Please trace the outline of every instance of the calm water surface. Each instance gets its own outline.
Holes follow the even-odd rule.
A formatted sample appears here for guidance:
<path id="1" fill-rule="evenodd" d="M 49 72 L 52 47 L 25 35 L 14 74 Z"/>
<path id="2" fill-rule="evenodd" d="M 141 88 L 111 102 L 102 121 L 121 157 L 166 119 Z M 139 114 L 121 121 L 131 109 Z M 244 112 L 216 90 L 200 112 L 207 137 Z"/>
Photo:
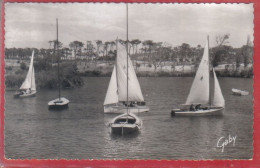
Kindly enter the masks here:
<path id="1" fill-rule="evenodd" d="M 7 158 L 19 158 L 58 159 L 62 158 L 69 159 L 247 159 L 252 158 L 253 150 L 253 91 L 252 87 L 253 83 L 253 79 L 227 78 L 220 78 L 219 80 L 226 102 L 226 108 L 224 116 L 220 117 L 183 117 L 173 118 L 169 115 L 172 108 L 185 102 L 192 82 L 193 78 L 138 78 L 147 104 L 150 108 L 150 112 L 138 115 L 143 121 L 143 127 L 140 133 L 136 135 L 126 136 L 111 136 L 108 126 L 109 121 L 117 115 L 103 114 L 103 103 L 110 78 L 84 78 L 85 82 L 85 86 L 69 90 L 63 90 L 61 94 L 70 100 L 69 109 L 57 112 L 48 110 L 47 102 L 57 97 L 57 90 L 38 90 L 37 97 L 22 99 L 13 99 L 14 91 L 6 91 L 5 96 L 6 101 L 5 108 L 5 153 Z M 225 147 L 224 152 L 221 152 L 221 148 L 217 148 L 217 142 L 223 135 L 226 139 L 229 135 L 233 136 L 237 136 L 235 146 L 230 144 Z M 241 97 L 232 95 L 231 88 L 239 88 L 250 91 L 250 95 Z"/>

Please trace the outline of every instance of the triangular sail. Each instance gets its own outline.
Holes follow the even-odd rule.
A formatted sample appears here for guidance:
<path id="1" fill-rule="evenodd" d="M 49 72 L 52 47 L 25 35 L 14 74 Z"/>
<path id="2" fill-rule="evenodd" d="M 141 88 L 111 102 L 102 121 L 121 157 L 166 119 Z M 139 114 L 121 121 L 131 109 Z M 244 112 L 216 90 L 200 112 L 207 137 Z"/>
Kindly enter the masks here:
<path id="1" fill-rule="evenodd" d="M 126 48 L 121 44 L 117 42 L 117 59 L 116 57 L 117 83 L 118 89 L 119 101 L 135 101 L 140 102 L 144 101 L 144 99 L 141 90 L 134 68 L 130 59 L 129 56 L 127 56 Z M 128 59 L 128 100 L 127 97 L 127 60 L 125 59 Z"/>
<path id="2" fill-rule="evenodd" d="M 208 44 L 206 44 L 204 49 L 204 53 L 201 61 L 197 71 L 191 87 L 190 92 L 187 99 L 185 104 L 208 104 L 209 102 L 209 57 L 208 48 Z"/>
<path id="3" fill-rule="evenodd" d="M 34 68 L 33 66 L 32 69 L 32 79 L 31 83 L 32 81 L 31 85 L 31 89 L 32 91 L 36 91 L 35 77 Z"/>
<path id="4" fill-rule="evenodd" d="M 213 102 L 213 106 L 218 106 L 223 107 L 225 106 L 225 102 L 220 86 L 217 78 L 215 72 L 214 68 L 213 67 L 214 81 L 214 95 Z"/>
<path id="5" fill-rule="evenodd" d="M 117 85 L 116 69 L 116 67 L 114 66 L 110 81 L 107 92 L 106 97 L 104 102 L 104 106 L 105 105 L 111 104 L 118 103 Z"/>
<path id="6" fill-rule="evenodd" d="M 34 69 L 33 64 L 34 56 L 34 52 L 33 50 L 32 55 L 29 68 L 27 75 L 23 83 L 20 88 L 20 90 L 26 90 L 30 88 L 32 90 L 36 90 L 35 82 Z"/>

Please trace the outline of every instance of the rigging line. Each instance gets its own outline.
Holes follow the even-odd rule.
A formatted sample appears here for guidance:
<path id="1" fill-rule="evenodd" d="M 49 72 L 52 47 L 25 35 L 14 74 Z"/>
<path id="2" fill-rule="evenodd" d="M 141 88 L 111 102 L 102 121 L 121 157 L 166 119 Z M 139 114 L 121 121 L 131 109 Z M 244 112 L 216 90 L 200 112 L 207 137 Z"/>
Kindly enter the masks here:
<path id="1" fill-rule="evenodd" d="M 209 70 L 208 68 L 209 76 L 209 103 L 210 107 L 212 103 L 211 100 L 211 88 L 210 75 L 211 74 L 210 71 L 210 57 L 209 44 L 209 35 L 207 36 L 208 46 L 208 64 Z"/>
<path id="2" fill-rule="evenodd" d="M 58 33 L 58 19 L 56 19 L 56 23 L 57 33 L 57 39 L 56 44 L 57 50 L 58 64 L 58 83 L 59 91 L 59 95 L 58 96 L 60 101 L 60 90 L 61 92 L 60 85 L 60 75 L 59 68 L 60 64 L 59 66 L 60 62 L 59 51 L 59 49 Z"/>
<path id="3" fill-rule="evenodd" d="M 129 84 L 128 81 L 129 83 L 128 78 L 128 74 L 129 76 L 128 71 L 128 2 L 126 5 L 126 19 L 127 17 L 126 22 L 127 33 L 126 36 L 126 43 L 127 57 L 127 79 L 126 77 L 127 81 L 127 114 L 129 114 L 128 99 L 128 93 L 129 95 L 128 90 L 129 85 L 128 87 Z"/>

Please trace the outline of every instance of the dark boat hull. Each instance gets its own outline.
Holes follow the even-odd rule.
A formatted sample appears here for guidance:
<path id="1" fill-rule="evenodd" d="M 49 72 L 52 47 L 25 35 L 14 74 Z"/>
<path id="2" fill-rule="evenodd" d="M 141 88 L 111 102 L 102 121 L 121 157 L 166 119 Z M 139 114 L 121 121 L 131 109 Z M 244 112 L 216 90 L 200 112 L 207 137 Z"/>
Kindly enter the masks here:
<path id="1" fill-rule="evenodd" d="M 49 110 L 60 110 L 68 108 L 69 100 L 63 97 L 59 98 L 58 98 L 49 102 L 48 105 Z"/>
<path id="2" fill-rule="evenodd" d="M 131 134 L 135 133 L 139 131 L 138 127 L 137 126 L 133 128 L 125 127 L 111 127 L 111 132 L 114 134 L 118 135 Z"/>
<path id="3" fill-rule="evenodd" d="M 69 107 L 68 104 L 63 104 L 65 105 L 49 105 L 48 108 L 50 110 L 58 110 L 67 109 Z"/>

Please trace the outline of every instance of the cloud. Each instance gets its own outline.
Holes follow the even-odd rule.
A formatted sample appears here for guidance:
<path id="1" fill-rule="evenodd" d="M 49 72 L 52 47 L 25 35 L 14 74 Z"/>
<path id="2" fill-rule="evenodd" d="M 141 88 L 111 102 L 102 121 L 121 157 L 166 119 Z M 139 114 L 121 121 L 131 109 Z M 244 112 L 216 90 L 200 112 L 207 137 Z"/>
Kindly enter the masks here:
<path id="1" fill-rule="evenodd" d="M 125 39 L 126 35 L 126 5 L 122 3 L 117 4 L 113 3 L 6 3 L 5 6 L 5 43 L 6 47 L 27 47 L 48 48 L 48 41 L 56 39 L 56 18 L 59 18 L 59 38 L 66 47 L 71 41 L 78 40 L 84 43 L 88 40 L 95 41 L 93 40 L 111 41 L 117 38 Z M 247 4 L 160 4 L 129 4 L 129 38 L 132 39 L 148 40 L 168 42 L 175 46 L 185 42 L 193 46 L 205 43 L 206 36 L 210 34 L 210 46 L 214 45 L 214 38 L 217 34 L 230 33 L 230 46 L 239 47 L 245 44 L 248 34 L 253 40 L 253 4 Z"/>

